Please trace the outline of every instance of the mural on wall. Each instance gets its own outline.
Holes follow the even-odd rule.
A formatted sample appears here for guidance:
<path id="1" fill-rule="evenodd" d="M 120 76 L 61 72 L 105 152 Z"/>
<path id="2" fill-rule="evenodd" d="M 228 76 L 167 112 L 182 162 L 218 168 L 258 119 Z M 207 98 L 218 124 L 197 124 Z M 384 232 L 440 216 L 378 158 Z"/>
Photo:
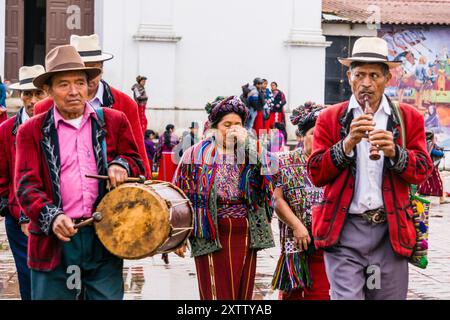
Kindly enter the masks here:
<path id="1" fill-rule="evenodd" d="M 378 35 L 387 41 L 389 46 L 389 58 L 403 61 L 403 65 L 392 71 L 393 77 L 385 93 L 395 100 L 415 106 L 425 117 L 425 123 L 427 130 L 432 130 L 436 133 L 440 145 L 445 146 L 446 150 L 450 148 L 450 31 L 449 27 L 414 27 L 390 26 L 381 28 Z"/>

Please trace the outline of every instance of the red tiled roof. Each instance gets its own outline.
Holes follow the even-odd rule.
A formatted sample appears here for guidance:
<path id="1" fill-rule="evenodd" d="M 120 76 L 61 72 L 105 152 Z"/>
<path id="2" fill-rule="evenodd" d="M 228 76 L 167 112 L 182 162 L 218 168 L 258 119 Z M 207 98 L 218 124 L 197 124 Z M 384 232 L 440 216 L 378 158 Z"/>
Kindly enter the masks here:
<path id="1" fill-rule="evenodd" d="M 382 24 L 403 24 L 426 25 L 450 25 L 450 0 L 322 0 L 322 13 L 331 15 L 333 16 L 327 16 L 325 20 L 329 22 L 340 22 L 365 23 L 377 16 L 374 8 L 379 7 L 379 22 Z"/>

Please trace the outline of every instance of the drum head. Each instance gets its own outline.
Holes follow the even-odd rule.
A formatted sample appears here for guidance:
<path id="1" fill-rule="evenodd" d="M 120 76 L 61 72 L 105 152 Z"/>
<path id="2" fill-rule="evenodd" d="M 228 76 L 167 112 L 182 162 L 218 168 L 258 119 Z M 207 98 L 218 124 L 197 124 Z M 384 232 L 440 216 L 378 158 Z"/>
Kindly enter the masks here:
<path id="1" fill-rule="evenodd" d="M 103 216 L 102 220 L 95 224 L 96 232 L 100 240 L 107 250 L 113 254 L 124 259 L 140 259 L 149 256 L 162 245 L 169 235 L 171 230 L 169 219 L 169 209 L 165 201 L 156 193 L 142 185 L 136 184 L 124 184 L 110 192 L 102 199 L 97 209 Z"/>

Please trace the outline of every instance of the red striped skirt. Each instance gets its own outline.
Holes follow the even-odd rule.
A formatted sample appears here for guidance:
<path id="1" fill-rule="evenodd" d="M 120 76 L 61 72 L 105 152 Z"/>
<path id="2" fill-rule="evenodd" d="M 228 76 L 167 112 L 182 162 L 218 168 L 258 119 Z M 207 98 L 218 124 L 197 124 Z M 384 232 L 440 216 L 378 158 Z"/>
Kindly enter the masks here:
<path id="1" fill-rule="evenodd" d="M 283 112 L 271 112 L 270 114 L 270 118 L 266 121 L 265 122 L 265 128 L 268 132 L 270 129 L 274 129 L 275 125 L 275 123 L 285 123 L 285 116 Z"/>
<path id="2" fill-rule="evenodd" d="M 257 114 L 254 123 L 253 128 L 255 131 L 257 136 L 260 137 L 264 130 L 265 132 L 265 127 L 264 123 L 265 123 L 264 119 L 264 115 L 263 111 L 257 111 Z"/>
<path id="3" fill-rule="evenodd" d="M 437 166 L 435 166 L 431 174 L 427 180 L 422 184 L 418 187 L 418 193 L 422 195 L 431 196 L 436 196 L 440 197 L 443 196 L 443 184 L 442 180 L 440 176 L 439 170 Z"/>
<path id="4" fill-rule="evenodd" d="M 251 300 L 253 296 L 253 292 L 255 279 L 257 254 L 256 250 L 249 249 L 249 231 L 248 220 L 245 218 L 223 218 L 218 220 L 218 227 L 219 239 L 222 246 L 222 249 L 213 253 L 195 258 L 198 282 L 201 300 Z"/>
<path id="5" fill-rule="evenodd" d="M 173 152 L 163 152 L 161 156 L 161 158 L 159 162 L 158 179 L 159 180 L 163 181 L 172 182 L 175 171 L 176 171 L 177 165 L 172 159 Z"/>
<path id="6" fill-rule="evenodd" d="M 145 131 L 147 130 L 148 122 L 146 115 L 146 104 L 139 104 L 138 107 L 139 114 L 139 118 L 143 135 L 145 135 Z"/>

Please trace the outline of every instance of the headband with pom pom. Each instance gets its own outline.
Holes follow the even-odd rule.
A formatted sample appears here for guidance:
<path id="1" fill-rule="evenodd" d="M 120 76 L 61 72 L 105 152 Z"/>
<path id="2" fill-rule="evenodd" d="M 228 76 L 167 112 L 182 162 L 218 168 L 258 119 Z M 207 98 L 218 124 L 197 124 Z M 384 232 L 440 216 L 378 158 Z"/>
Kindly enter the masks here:
<path id="1" fill-rule="evenodd" d="M 236 96 L 225 97 L 219 96 L 213 102 L 209 103 L 205 107 L 205 109 L 208 114 L 208 120 L 211 126 L 220 121 L 220 119 L 227 114 L 232 113 L 237 113 L 242 119 L 244 123 L 248 119 L 249 113 L 248 109 L 240 99 Z"/>
<path id="2" fill-rule="evenodd" d="M 296 134 L 299 136 L 305 136 L 308 131 L 315 126 L 316 121 L 320 113 L 324 109 L 324 105 L 318 105 L 313 102 L 306 102 L 306 103 L 293 110 L 293 112 L 290 118 L 292 124 L 298 127 Z"/>

